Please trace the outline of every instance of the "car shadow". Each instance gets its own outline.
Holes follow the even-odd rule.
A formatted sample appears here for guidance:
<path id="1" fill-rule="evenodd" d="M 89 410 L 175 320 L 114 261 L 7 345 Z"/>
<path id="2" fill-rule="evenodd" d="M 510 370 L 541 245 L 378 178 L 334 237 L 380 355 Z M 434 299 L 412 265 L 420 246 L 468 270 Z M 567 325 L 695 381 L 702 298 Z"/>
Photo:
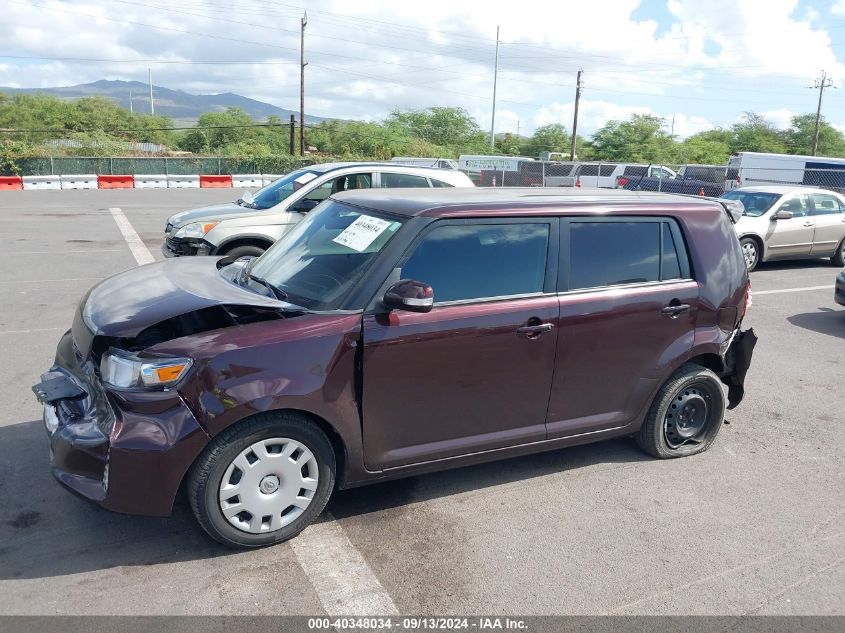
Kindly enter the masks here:
<path id="1" fill-rule="evenodd" d="M 48 445 L 41 420 L 0 427 L 0 442 L 7 456 L 0 464 L 0 491 L 5 503 L 5 518 L 0 519 L 0 579 L 26 579 L 54 577 L 126 566 L 141 566 L 239 555 L 237 551 L 216 544 L 197 525 L 183 495 L 178 499 L 171 518 L 156 518 L 122 515 L 109 512 L 71 494 L 55 481 L 49 471 Z M 412 503 L 606 463 L 629 463 L 649 460 L 630 439 L 624 438 L 448 471 L 424 475 L 348 490 L 335 492 L 327 508 L 329 514 L 339 519 L 381 511 Z"/>
<path id="2" fill-rule="evenodd" d="M 821 307 L 815 312 L 803 313 L 787 317 L 787 321 L 793 325 L 815 332 L 832 336 L 839 338 L 845 338 L 845 310 L 829 308 L 830 307 Z"/>

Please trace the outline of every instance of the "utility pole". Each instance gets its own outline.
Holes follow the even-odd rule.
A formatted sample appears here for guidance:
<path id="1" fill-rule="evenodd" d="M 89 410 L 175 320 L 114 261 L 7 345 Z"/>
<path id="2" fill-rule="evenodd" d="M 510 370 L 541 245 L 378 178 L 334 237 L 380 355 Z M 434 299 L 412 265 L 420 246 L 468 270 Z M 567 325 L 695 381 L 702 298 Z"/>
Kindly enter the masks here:
<path id="1" fill-rule="evenodd" d="M 518 118 L 517 123 L 517 133 L 516 131 L 517 140 L 519 140 L 520 130 L 520 121 Z"/>
<path id="2" fill-rule="evenodd" d="M 824 89 L 831 86 L 832 82 L 826 75 L 826 73 L 823 69 L 821 78 L 815 80 L 814 88 L 819 89 L 819 94 L 815 124 L 814 135 L 812 147 L 812 155 L 816 157 L 817 151 L 820 127 L 821 111 Z"/>
<path id="3" fill-rule="evenodd" d="M 129 94 L 130 113 L 134 113 L 133 100 L 133 93 L 131 88 L 130 87 Z"/>
<path id="4" fill-rule="evenodd" d="M 150 98 L 150 109 L 151 115 L 155 115 L 154 109 L 154 105 L 153 88 L 151 76 L 151 68 L 148 67 L 149 88 Z"/>
<path id="5" fill-rule="evenodd" d="M 674 137 L 675 117 L 675 113 L 673 113 L 672 117 L 670 135 L 672 137 Z"/>
<path id="6" fill-rule="evenodd" d="M 299 136 L 300 146 L 300 157 L 304 156 L 305 147 L 304 136 L 305 121 L 304 106 L 304 91 L 305 69 L 306 64 L 304 54 L 304 42 L 305 28 L 307 24 L 307 10 L 301 19 L 301 33 L 300 84 L 300 132 Z"/>
<path id="7" fill-rule="evenodd" d="M 579 70 L 577 73 L 575 101 L 574 106 L 574 116 L 573 121 L 571 143 L 570 160 L 574 162 L 576 154 L 576 139 L 579 105 L 582 85 L 581 78 L 583 71 Z"/>
<path id="8" fill-rule="evenodd" d="M 500 28 L 497 24 L 495 55 L 494 80 L 493 87 L 493 94 L 492 113 L 490 139 L 491 148 L 495 148 L 495 119 L 496 103 L 497 81 L 499 62 L 499 34 Z"/>
<path id="9" fill-rule="evenodd" d="M 289 152 L 291 156 L 295 156 L 295 115 L 290 113 L 289 133 L 290 137 L 289 142 Z"/>

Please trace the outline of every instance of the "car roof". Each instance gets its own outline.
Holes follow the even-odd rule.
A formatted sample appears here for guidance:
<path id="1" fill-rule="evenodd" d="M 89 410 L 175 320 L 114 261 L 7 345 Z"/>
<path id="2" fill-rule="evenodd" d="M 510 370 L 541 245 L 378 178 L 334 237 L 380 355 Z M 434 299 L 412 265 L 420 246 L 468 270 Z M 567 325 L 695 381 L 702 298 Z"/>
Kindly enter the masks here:
<path id="1" fill-rule="evenodd" d="M 423 166 L 405 165 L 395 162 L 384 161 L 384 162 L 373 161 L 371 162 L 345 162 L 323 163 L 306 166 L 300 169 L 312 171 L 322 174 L 337 170 L 351 168 L 366 168 L 373 167 L 388 168 L 392 171 L 407 171 L 408 173 L 431 174 L 437 174 L 441 175 L 445 172 L 452 172 L 455 170 L 446 170 L 433 167 Z M 429 159 L 432 160 L 443 160 L 441 159 Z"/>
<path id="2" fill-rule="evenodd" d="M 724 213 L 723 207 L 704 197 L 611 189 L 584 189 L 553 187 L 543 188 L 509 188 L 475 187 L 471 188 L 360 189 L 331 195 L 333 199 L 372 210 L 408 216 L 447 216 L 464 214 L 496 216 L 504 212 L 521 214 L 528 213 L 540 215 L 586 214 L 622 212 L 671 213 L 718 209 Z"/>
<path id="3" fill-rule="evenodd" d="M 820 193 L 831 194 L 836 192 L 820 188 L 796 185 L 761 185 L 759 186 L 747 186 L 734 189 L 730 191 L 740 192 L 759 193 L 768 193 L 785 194 L 794 192 L 801 193 Z"/>

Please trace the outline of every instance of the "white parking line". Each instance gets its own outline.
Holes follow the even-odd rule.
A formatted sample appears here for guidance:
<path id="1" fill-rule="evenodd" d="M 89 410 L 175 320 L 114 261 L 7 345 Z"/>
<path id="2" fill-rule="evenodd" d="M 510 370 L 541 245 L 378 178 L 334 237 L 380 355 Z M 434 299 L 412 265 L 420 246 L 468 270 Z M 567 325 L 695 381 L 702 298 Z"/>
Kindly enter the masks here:
<path id="1" fill-rule="evenodd" d="M 352 615 L 400 615 L 397 608 L 362 556 L 350 541 L 335 519 L 327 514 L 327 521 L 309 526 L 304 532 L 289 542 L 304 572 L 313 586 L 326 613 L 331 616 Z"/>
<path id="2" fill-rule="evenodd" d="M 775 294 L 820 290 L 831 290 L 835 287 L 832 285 L 822 285 L 824 286 L 801 287 L 797 288 L 779 289 L 774 290 L 752 291 L 752 296 L 755 297 L 760 295 Z"/>
<path id="3" fill-rule="evenodd" d="M 57 327 L 52 327 L 48 328 L 25 329 L 19 330 L 10 330 L 0 331 L 0 335 L 16 335 L 34 333 L 52 331 L 62 330 L 67 328 Z"/>
<path id="4" fill-rule="evenodd" d="M 132 253 L 138 265 L 142 265 L 151 263 L 155 261 L 152 255 L 137 233 L 132 225 L 121 209 L 117 207 L 112 207 L 109 210 Z"/>

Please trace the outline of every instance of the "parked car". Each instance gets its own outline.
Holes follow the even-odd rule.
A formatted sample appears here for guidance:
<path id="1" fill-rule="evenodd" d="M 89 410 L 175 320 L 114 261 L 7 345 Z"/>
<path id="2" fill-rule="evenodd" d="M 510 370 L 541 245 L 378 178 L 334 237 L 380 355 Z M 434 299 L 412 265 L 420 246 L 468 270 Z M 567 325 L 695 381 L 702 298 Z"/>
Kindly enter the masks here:
<path id="1" fill-rule="evenodd" d="M 745 209 L 745 213 L 735 227 L 743 252 L 748 269 L 752 270 L 762 261 L 829 257 L 834 265 L 845 266 L 845 196 L 823 189 L 777 185 L 736 188 L 724 194 L 722 199 L 741 201 Z"/>
<path id="2" fill-rule="evenodd" d="M 457 170 L 459 169 L 458 162 L 452 159 L 436 158 L 402 157 L 393 157 L 390 162 L 403 165 Z"/>
<path id="3" fill-rule="evenodd" d="M 82 298 L 70 329 L 59 341 L 55 364 L 33 388 L 43 406 L 54 476 L 67 488 L 111 511 L 167 516 L 182 485 L 199 523 L 215 539 L 231 546 L 258 547 L 291 538 L 317 517 L 335 489 L 633 434 L 644 451 L 658 458 L 682 457 L 706 451 L 721 430 L 725 409 L 738 405 L 756 338 L 741 328 L 749 298 L 748 272 L 731 222 L 738 215 L 728 202 L 614 191 L 454 189 L 364 190 L 334 194 L 259 258 L 180 258 L 138 267 L 100 282 Z"/>
<path id="4" fill-rule="evenodd" d="M 682 165 L 674 178 L 650 177 L 634 179 L 622 186 L 626 189 L 648 191 L 717 197 L 724 193 L 724 187 L 726 167 L 714 165 Z"/>
<path id="5" fill-rule="evenodd" d="M 637 180 L 642 177 L 649 177 L 659 179 L 667 179 L 676 177 L 675 172 L 661 165 L 613 163 L 588 163 L 584 162 L 579 165 L 574 175 L 574 181 L 572 185 L 587 188 L 621 188 L 630 180 Z"/>
<path id="6" fill-rule="evenodd" d="M 167 220 L 162 251 L 166 257 L 193 255 L 228 255 L 236 257 L 261 254 L 309 211 L 332 194 L 352 189 L 414 187 L 473 187 L 473 182 L 460 171 L 408 166 L 388 163 L 329 163 L 310 166 L 290 173 L 266 186 L 253 195 L 247 194 L 235 202 L 210 206 L 174 214 Z"/>

